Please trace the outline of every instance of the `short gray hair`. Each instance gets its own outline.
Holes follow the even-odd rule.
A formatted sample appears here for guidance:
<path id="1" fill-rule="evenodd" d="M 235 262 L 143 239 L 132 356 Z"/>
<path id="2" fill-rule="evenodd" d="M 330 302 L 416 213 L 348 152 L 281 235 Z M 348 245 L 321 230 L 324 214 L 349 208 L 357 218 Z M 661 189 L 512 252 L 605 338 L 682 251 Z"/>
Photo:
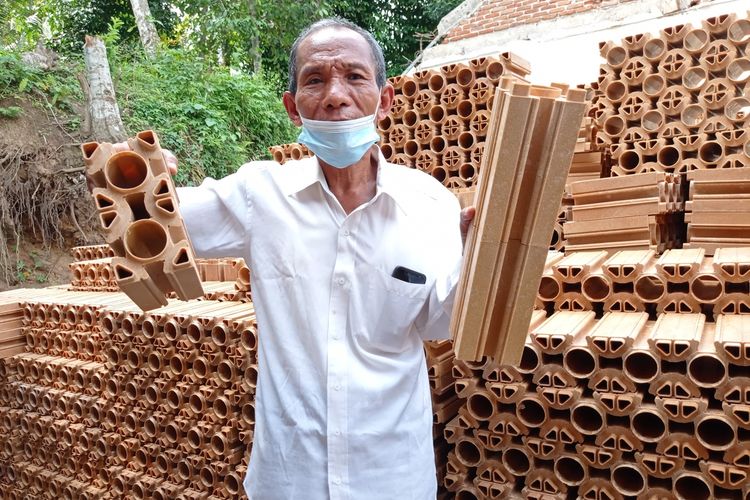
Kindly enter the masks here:
<path id="1" fill-rule="evenodd" d="M 290 51 L 288 83 L 288 89 L 292 94 L 296 94 L 298 69 L 297 62 L 297 53 L 299 46 L 307 37 L 316 32 L 326 28 L 334 28 L 347 29 L 353 31 L 363 37 L 370 47 L 372 58 L 375 65 L 376 73 L 376 82 L 379 88 L 383 88 L 386 83 L 386 69 L 384 57 L 382 49 L 380 45 L 375 39 L 370 32 L 347 20 L 339 17 L 330 17 L 314 22 L 302 31 L 293 44 Z"/>

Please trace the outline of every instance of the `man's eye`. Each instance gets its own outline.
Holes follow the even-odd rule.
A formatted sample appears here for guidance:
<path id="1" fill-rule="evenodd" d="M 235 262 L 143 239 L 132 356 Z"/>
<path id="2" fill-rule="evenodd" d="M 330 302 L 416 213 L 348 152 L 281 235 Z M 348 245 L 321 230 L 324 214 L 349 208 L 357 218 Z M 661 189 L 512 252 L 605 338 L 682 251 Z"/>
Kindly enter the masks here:
<path id="1" fill-rule="evenodd" d="M 318 84 L 322 82 L 323 81 L 319 78 L 315 77 L 316 78 L 310 78 L 307 82 L 307 84 Z"/>
<path id="2" fill-rule="evenodd" d="M 358 74 L 354 73 L 356 74 L 352 74 L 348 77 L 351 79 L 362 79 L 363 77 L 362 75 Z"/>

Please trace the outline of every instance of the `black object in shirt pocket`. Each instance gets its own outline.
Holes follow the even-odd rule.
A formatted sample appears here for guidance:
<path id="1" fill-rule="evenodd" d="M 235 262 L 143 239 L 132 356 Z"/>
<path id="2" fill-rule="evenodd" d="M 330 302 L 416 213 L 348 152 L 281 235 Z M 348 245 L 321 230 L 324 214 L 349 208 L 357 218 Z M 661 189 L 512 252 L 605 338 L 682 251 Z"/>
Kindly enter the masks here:
<path id="1" fill-rule="evenodd" d="M 426 276 L 423 274 L 408 268 L 401 266 L 396 266 L 392 274 L 392 277 L 408 283 L 417 284 L 426 284 Z"/>

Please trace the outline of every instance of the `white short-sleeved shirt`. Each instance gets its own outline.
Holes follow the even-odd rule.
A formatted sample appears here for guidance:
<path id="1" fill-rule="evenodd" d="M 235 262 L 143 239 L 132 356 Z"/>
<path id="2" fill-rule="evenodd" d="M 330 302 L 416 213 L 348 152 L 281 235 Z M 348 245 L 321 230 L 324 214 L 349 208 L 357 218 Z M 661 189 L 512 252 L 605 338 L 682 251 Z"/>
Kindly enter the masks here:
<path id="1" fill-rule="evenodd" d="M 422 172 L 387 163 L 380 157 L 375 198 L 347 215 L 329 189 L 316 157 L 283 164 L 254 161 L 222 180 L 207 179 L 200 187 L 179 189 L 180 209 L 198 257 L 241 256 L 249 263 L 259 332 L 255 435 L 244 488 L 252 500 L 293 499 L 434 499 L 436 492 L 431 403 L 422 340 L 449 338 L 448 324 L 462 252 L 457 199 L 438 182 Z M 426 275 L 426 284 L 413 284 L 391 277 L 395 266 L 403 266 Z"/>

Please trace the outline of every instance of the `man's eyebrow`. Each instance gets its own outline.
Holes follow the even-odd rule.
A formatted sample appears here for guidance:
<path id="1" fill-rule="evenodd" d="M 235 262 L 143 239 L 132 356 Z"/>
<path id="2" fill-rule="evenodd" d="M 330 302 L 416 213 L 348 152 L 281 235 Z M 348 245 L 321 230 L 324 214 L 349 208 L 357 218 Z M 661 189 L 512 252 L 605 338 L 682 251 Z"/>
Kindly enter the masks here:
<path id="1" fill-rule="evenodd" d="M 302 67 L 300 71 L 300 76 L 317 73 L 327 66 L 326 64 L 322 64 L 312 63 L 313 64 L 308 64 Z M 372 73 L 373 72 L 371 67 L 367 65 L 360 62 L 353 62 L 342 64 L 346 70 L 357 70 L 368 73 Z"/>
<path id="2" fill-rule="evenodd" d="M 369 66 L 365 64 L 358 62 L 353 62 L 346 65 L 345 64 L 346 69 L 352 70 L 353 69 L 359 70 L 365 72 L 372 72 L 372 68 Z"/>

